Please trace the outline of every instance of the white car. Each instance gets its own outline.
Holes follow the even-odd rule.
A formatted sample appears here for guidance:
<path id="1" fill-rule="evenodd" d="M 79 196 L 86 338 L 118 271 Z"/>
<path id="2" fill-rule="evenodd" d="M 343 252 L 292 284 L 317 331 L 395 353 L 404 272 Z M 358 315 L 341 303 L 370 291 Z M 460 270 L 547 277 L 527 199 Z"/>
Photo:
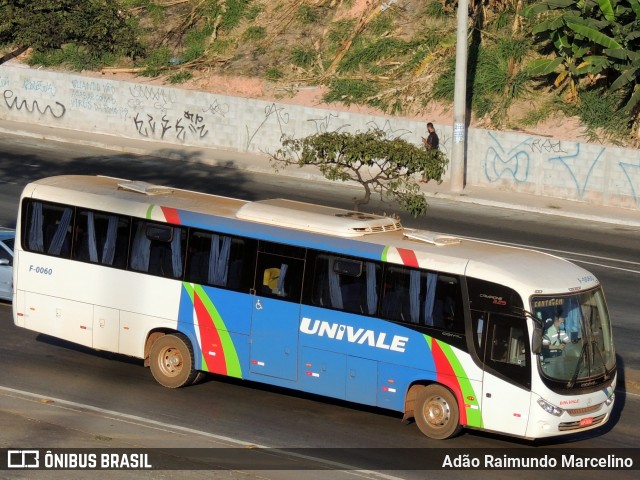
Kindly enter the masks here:
<path id="1" fill-rule="evenodd" d="M 15 230 L 5 229 L 0 229 L 0 299 L 5 300 L 12 300 L 13 286 L 13 256 L 15 237 Z"/>

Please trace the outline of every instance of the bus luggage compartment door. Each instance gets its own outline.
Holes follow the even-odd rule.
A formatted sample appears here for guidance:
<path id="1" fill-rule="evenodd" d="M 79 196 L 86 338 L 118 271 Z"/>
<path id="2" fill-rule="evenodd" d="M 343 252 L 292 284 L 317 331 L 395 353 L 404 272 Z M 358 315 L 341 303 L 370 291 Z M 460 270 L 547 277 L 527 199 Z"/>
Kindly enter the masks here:
<path id="1" fill-rule="evenodd" d="M 298 329 L 300 304 L 258 296 L 254 300 L 254 306 L 252 316 L 251 337 L 250 372 L 290 380 L 296 380 Z"/>
<path id="2" fill-rule="evenodd" d="M 93 348 L 100 350 L 119 352 L 119 339 L 120 311 L 117 309 L 109 308 L 96 305 L 94 308 L 93 333 Z"/>

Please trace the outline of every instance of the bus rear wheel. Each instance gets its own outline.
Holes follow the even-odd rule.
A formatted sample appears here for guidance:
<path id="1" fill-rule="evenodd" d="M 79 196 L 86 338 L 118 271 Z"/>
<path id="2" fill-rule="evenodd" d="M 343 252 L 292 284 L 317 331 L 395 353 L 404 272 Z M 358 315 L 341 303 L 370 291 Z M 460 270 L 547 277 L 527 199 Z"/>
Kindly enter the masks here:
<path id="1" fill-rule="evenodd" d="M 179 388 L 191 384 L 197 376 L 198 371 L 194 369 L 193 350 L 189 341 L 184 335 L 178 334 L 168 334 L 161 337 L 153 343 L 150 353 L 150 367 L 152 374 L 158 383 L 169 388 Z"/>
<path id="2" fill-rule="evenodd" d="M 421 389 L 416 398 L 416 406 L 414 412 L 414 417 L 417 425 L 423 434 L 434 439 L 446 439 L 455 436 L 461 429 L 459 422 L 459 410 L 457 402 L 454 396 L 449 390 L 442 386 L 438 385 L 429 385 Z"/>

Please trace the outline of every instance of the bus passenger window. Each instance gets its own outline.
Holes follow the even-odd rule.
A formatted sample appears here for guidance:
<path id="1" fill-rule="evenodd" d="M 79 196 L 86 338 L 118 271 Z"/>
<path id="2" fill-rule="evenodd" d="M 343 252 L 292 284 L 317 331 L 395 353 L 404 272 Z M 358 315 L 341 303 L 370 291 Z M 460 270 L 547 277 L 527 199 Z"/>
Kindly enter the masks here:
<path id="1" fill-rule="evenodd" d="M 111 214 L 80 210 L 77 215 L 73 238 L 72 259 L 122 268 L 126 264 L 127 246 L 129 231 L 129 218 Z"/>
<path id="2" fill-rule="evenodd" d="M 381 304 L 381 315 L 387 319 L 438 329 L 462 333 L 464 329 L 461 294 L 457 277 L 411 268 L 393 265 L 387 265 L 383 285 L 383 296 Z"/>
<path id="3" fill-rule="evenodd" d="M 339 257 L 327 254 L 318 253 L 314 259 L 313 283 L 309 302 L 314 305 L 341 310 L 352 313 L 368 315 L 373 315 L 377 314 L 381 268 L 378 263 L 364 260 Z"/>
<path id="4" fill-rule="evenodd" d="M 186 276 L 187 281 L 195 283 L 225 288 L 247 292 L 252 288 L 252 278 L 255 268 L 256 242 L 250 239 L 235 237 L 199 230 L 192 230 L 190 235 L 187 259 Z"/>
<path id="5" fill-rule="evenodd" d="M 304 260 L 279 255 L 260 252 L 258 255 L 255 280 L 255 289 L 258 295 L 262 296 L 278 298 L 292 302 L 299 302 L 302 289 L 302 277 L 304 269 Z"/>
<path id="6" fill-rule="evenodd" d="M 186 240 L 186 233 L 185 229 L 168 225 L 154 223 L 140 220 L 134 222 L 135 235 L 132 242 L 131 251 L 130 267 L 133 270 L 171 278 L 182 278 Z"/>
<path id="7" fill-rule="evenodd" d="M 64 207 L 35 201 L 30 202 L 25 220 L 27 226 L 26 233 L 27 237 L 25 243 L 28 250 L 68 258 L 70 255 L 71 243 L 71 231 L 73 227 L 73 208 L 69 207 Z"/>

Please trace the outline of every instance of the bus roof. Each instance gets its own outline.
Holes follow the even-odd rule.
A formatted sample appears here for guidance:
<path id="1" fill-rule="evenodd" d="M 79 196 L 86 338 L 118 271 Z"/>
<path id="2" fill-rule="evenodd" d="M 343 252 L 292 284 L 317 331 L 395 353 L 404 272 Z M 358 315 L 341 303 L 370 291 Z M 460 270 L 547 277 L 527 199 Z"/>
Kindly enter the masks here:
<path id="1" fill-rule="evenodd" d="M 463 274 L 507 285 L 518 290 L 531 292 L 533 288 L 537 294 L 558 293 L 590 288 L 598 284 L 597 280 L 587 271 L 561 258 L 532 250 L 461 238 L 426 231 L 405 229 L 393 218 L 280 199 L 253 202 L 115 178 L 100 176 L 67 175 L 46 178 L 33 182 L 25 187 L 23 196 L 94 209 L 196 227 L 209 228 L 225 233 L 240 235 L 320 249 L 456 274 Z M 264 226 L 258 231 L 255 227 L 256 223 Z"/>

